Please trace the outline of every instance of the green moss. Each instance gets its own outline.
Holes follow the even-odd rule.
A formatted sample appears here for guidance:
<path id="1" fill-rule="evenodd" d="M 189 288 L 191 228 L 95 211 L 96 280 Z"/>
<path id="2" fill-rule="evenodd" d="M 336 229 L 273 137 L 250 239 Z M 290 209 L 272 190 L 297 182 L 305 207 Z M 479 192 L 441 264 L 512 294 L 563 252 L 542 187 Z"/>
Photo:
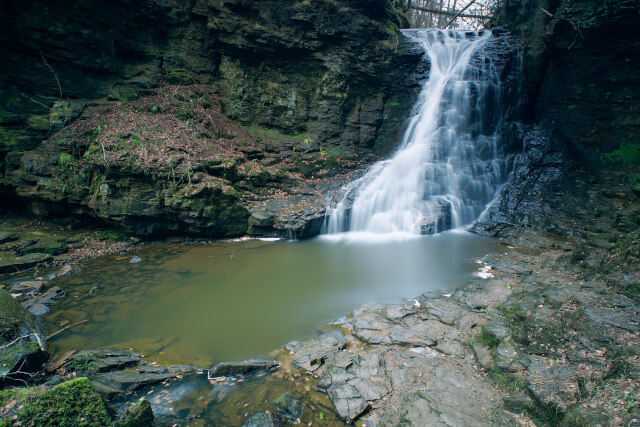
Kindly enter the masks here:
<path id="1" fill-rule="evenodd" d="M 333 171 L 337 170 L 339 167 L 338 161 L 334 155 L 329 155 L 325 161 L 324 164 L 324 168 L 329 169 L 327 170 Z"/>
<path id="2" fill-rule="evenodd" d="M 0 127 L 0 151 L 10 151 L 14 148 L 16 144 L 15 140 L 11 134 L 11 133 Z"/>
<path id="3" fill-rule="evenodd" d="M 166 78 L 168 83 L 176 85 L 191 85 L 195 83 L 193 76 L 184 69 L 173 69 L 167 73 Z"/>
<path id="4" fill-rule="evenodd" d="M 60 167 L 64 168 L 68 166 L 73 162 L 73 158 L 70 154 L 64 153 L 59 156 L 57 163 Z"/>
<path id="5" fill-rule="evenodd" d="M 604 155 L 605 159 L 611 162 L 621 162 L 624 164 L 631 164 L 640 163 L 640 143 L 636 142 L 631 143 L 629 142 L 623 142 L 618 149 Z"/>
<path id="6" fill-rule="evenodd" d="M 123 415 L 121 419 L 116 422 L 116 427 L 144 427 L 153 425 L 154 417 L 150 403 L 146 398 L 141 398 L 138 402 Z"/>
<path id="7" fill-rule="evenodd" d="M 500 343 L 500 339 L 494 335 L 486 331 L 487 330 L 483 327 L 480 332 L 476 337 L 476 341 L 486 344 L 491 350 L 497 348 Z"/>
<path id="8" fill-rule="evenodd" d="M 139 98 L 139 94 L 135 89 L 128 87 L 123 87 L 118 89 L 119 96 L 119 100 L 126 102 L 135 100 Z"/>
<path id="9" fill-rule="evenodd" d="M 33 115 L 28 117 L 27 122 L 27 127 L 33 130 L 40 131 L 48 131 L 50 127 L 50 121 L 48 115 Z"/>
<path id="10" fill-rule="evenodd" d="M 108 415 L 106 406 L 100 395 L 95 391 L 87 378 L 80 378 L 65 382 L 50 389 L 31 388 L 11 389 L 0 392 L 0 404 L 6 408 L 11 407 L 8 411 L 11 416 L 0 421 L 0 426 L 25 425 L 52 426 L 105 426 L 113 424 Z"/>

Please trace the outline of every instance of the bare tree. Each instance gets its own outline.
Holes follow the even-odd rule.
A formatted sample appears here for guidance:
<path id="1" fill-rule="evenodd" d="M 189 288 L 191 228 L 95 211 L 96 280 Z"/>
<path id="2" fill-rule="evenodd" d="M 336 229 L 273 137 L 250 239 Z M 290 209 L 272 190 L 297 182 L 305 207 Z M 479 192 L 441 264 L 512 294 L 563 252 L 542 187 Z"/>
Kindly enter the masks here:
<path id="1" fill-rule="evenodd" d="M 412 0 L 405 3 L 408 11 L 412 28 L 454 28 L 477 29 L 484 28 L 499 8 L 502 0 L 445 0 Z"/>

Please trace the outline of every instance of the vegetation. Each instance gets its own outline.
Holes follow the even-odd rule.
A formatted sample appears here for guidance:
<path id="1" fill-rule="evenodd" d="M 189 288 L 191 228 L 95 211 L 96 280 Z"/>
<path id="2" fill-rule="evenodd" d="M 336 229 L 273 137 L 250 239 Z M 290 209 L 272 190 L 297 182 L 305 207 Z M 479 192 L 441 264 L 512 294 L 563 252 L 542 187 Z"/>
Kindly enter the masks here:
<path id="1" fill-rule="evenodd" d="M 7 427 L 15 425 L 38 426 L 105 426 L 113 424 L 108 415 L 107 408 L 102 398 L 95 390 L 87 378 L 78 378 L 55 386 L 49 389 L 41 387 L 17 388 L 0 390 L 0 407 L 3 412 L 3 417 L 0 421 L 0 426 Z"/>

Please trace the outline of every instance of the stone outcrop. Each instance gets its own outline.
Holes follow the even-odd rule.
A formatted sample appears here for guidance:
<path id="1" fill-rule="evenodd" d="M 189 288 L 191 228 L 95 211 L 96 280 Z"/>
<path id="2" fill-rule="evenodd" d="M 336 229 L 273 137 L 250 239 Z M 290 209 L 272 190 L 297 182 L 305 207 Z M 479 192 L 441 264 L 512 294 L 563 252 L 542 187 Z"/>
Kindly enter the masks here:
<path id="1" fill-rule="evenodd" d="M 315 234 L 320 226 L 306 223 L 322 216 L 323 197 L 313 199 L 313 209 L 277 211 L 272 225 L 248 224 L 251 209 L 262 201 L 273 199 L 273 191 L 286 191 L 299 181 L 339 173 L 352 153 L 389 153 L 417 94 L 420 53 L 397 30 L 406 24 L 402 15 L 386 1 L 239 1 L 115 2 L 108 7 L 91 0 L 70 5 L 65 2 L 6 2 L 0 15 L 0 52 L 5 59 L 0 67 L 0 197 L 23 200 L 30 212 L 44 216 L 73 214 L 92 217 L 135 234 L 202 234 L 214 237 L 243 234 L 252 230 L 262 234 Z M 145 160 L 158 154 L 167 160 L 151 165 Z M 289 158 L 286 172 L 270 167 Z"/>

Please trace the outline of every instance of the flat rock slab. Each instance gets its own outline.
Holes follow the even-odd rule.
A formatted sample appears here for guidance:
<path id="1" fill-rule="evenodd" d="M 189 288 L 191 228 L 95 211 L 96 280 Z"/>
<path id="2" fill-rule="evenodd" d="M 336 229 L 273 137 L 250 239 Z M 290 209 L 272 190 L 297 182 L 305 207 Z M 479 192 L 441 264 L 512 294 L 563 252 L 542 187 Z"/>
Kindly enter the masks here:
<path id="1" fill-rule="evenodd" d="M 33 292 L 31 291 L 40 292 L 43 290 L 45 286 L 44 282 L 37 280 L 33 281 L 25 281 L 17 284 L 10 289 L 14 292 Z"/>
<path id="2" fill-rule="evenodd" d="M 74 371 L 81 375 L 85 375 L 93 373 L 108 372 L 115 370 L 125 369 L 129 367 L 137 365 L 141 359 L 141 355 L 131 352 L 112 349 L 101 349 L 97 350 L 84 350 L 73 356 L 65 366 L 67 372 Z"/>
<path id="3" fill-rule="evenodd" d="M 245 421 L 242 425 L 242 427 L 275 427 L 279 425 L 279 424 L 271 413 L 265 412 L 261 412 L 263 413 L 258 413 L 253 415 Z"/>
<path id="4" fill-rule="evenodd" d="M 377 352 L 369 351 L 342 351 L 332 354 L 326 361 L 326 368 L 324 373 L 319 379 L 316 386 L 327 394 L 334 404 L 336 411 L 341 418 L 347 422 L 351 422 L 369 408 L 371 402 L 377 402 L 391 392 L 392 388 L 390 379 L 386 372 L 384 361 Z"/>
<path id="5" fill-rule="evenodd" d="M 214 365 L 208 372 L 208 377 L 211 378 L 226 376 L 230 376 L 246 374 L 258 371 L 279 367 L 277 360 L 265 359 L 249 359 L 241 362 L 224 362 Z"/>
<path id="6" fill-rule="evenodd" d="M 14 241 L 19 239 L 19 235 L 15 233 L 9 232 L 0 232 L 0 244 L 3 244 L 9 242 Z"/>
<path id="7" fill-rule="evenodd" d="M 560 411 L 564 412 L 578 401 L 580 391 L 578 381 L 580 376 L 577 368 L 567 363 L 538 356 L 528 356 L 529 364 L 527 371 L 527 379 L 529 383 L 529 390 L 536 400 L 553 407 L 557 407 Z"/>
<path id="8" fill-rule="evenodd" d="M 32 253 L 19 257 L 14 261 L 6 264 L 0 265 L 0 273 L 10 273 L 17 272 L 28 269 L 35 266 L 40 263 L 46 262 L 52 260 L 53 258 L 50 254 L 36 253 Z"/>
<path id="9" fill-rule="evenodd" d="M 314 371 L 320 367 L 328 356 L 346 347 L 346 340 L 343 334 L 340 330 L 332 330 L 315 339 L 304 342 L 293 341 L 287 344 L 286 349 L 293 353 L 294 360 L 293 364 L 297 367 L 309 371 Z"/>
<path id="10" fill-rule="evenodd" d="M 54 304 L 56 300 L 62 298 L 67 294 L 61 288 L 56 286 L 52 288 L 44 294 L 40 295 L 25 301 L 21 304 L 24 308 L 30 311 L 35 314 L 42 314 L 43 308 L 47 308 L 44 312 L 48 311 L 48 308 Z"/>

